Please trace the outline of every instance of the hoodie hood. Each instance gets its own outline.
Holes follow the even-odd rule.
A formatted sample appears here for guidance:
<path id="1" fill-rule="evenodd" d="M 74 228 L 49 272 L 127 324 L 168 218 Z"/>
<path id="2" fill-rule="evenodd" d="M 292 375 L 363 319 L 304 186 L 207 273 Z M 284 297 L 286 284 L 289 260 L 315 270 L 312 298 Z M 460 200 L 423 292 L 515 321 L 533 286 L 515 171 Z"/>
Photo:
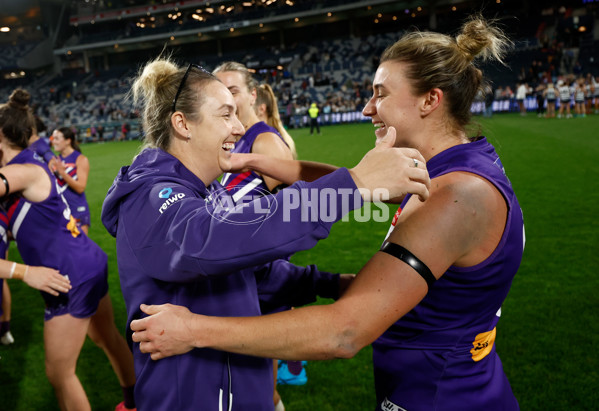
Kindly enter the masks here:
<path id="1" fill-rule="evenodd" d="M 149 188 L 156 182 L 174 182 L 185 186 L 200 193 L 204 198 L 208 195 L 208 191 L 204 183 L 192 173 L 176 158 L 163 150 L 155 148 L 147 148 L 135 157 L 131 165 L 122 167 L 108 191 L 102 207 L 101 221 L 112 236 L 116 236 L 120 207 L 122 203 L 129 195 L 145 185 Z"/>

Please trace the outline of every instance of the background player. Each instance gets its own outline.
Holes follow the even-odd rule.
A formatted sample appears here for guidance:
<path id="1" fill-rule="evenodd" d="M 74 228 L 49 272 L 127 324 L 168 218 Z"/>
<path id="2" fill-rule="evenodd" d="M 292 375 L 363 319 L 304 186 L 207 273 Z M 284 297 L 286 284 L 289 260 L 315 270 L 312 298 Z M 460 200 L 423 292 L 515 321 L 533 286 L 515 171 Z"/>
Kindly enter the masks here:
<path id="1" fill-rule="evenodd" d="M 87 157 L 82 154 L 75 135 L 71 129 L 67 127 L 63 127 L 55 130 L 52 135 L 52 144 L 54 148 L 59 154 L 58 158 L 50 159 L 49 166 L 55 173 L 60 188 L 60 192 L 68 203 L 72 214 L 81 230 L 87 235 L 90 223 L 90 215 L 89 208 L 85 194 L 85 190 L 88 179 L 90 166 Z"/>
<path id="2" fill-rule="evenodd" d="M 218 66 L 214 71 L 215 76 L 226 85 L 233 95 L 237 108 L 237 115 L 244 128 L 245 133 L 236 143 L 233 152 L 240 153 L 253 153 L 264 154 L 275 158 L 286 159 L 293 159 L 295 155 L 295 145 L 291 138 L 286 139 L 274 128 L 259 119 L 254 109 L 257 93 L 257 83 L 247 68 L 243 64 L 235 62 L 225 62 Z M 280 181 L 260 175 L 254 171 L 232 174 L 224 173 L 221 183 L 232 193 L 234 199 L 247 195 L 261 196 L 269 192 L 275 192 L 282 187 Z"/>

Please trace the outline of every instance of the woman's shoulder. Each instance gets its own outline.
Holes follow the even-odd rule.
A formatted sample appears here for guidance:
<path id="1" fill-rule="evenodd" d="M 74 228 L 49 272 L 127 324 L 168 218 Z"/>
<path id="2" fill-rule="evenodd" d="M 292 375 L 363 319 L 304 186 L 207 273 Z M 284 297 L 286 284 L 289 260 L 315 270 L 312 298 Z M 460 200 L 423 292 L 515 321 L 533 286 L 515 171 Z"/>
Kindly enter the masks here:
<path id="1" fill-rule="evenodd" d="M 282 139 L 280 135 L 277 133 L 266 131 L 257 136 L 252 147 L 251 152 L 257 154 L 270 155 L 268 156 L 286 158 L 292 159 L 291 151 Z"/>

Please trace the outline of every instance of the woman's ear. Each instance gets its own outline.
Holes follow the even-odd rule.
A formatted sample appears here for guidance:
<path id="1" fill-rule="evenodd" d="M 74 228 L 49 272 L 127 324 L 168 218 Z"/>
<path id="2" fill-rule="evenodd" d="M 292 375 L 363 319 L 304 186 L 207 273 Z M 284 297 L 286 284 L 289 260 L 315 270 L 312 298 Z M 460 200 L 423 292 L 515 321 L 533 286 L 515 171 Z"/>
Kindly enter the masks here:
<path id="1" fill-rule="evenodd" d="M 259 105 L 258 106 L 258 113 L 264 116 L 266 116 L 266 105 L 267 104 L 263 103 Z"/>
<path id="2" fill-rule="evenodd" d="M 190 133 L 185 116 L 184 114 L 179 111 L 177 111 L 171 115 L 171 124 L 175 132 L 177 137 L 187 138 Z"/>
<path id="3" fill-rule="evenodd" d="M 431 113 L 437 109 L 441 103 L 443 99 L 443 91 L 438 88 L 434 88 L 424 95 L 424 99 L 421 108 L 421 112 L 422 116 L 426 116 Z"/>

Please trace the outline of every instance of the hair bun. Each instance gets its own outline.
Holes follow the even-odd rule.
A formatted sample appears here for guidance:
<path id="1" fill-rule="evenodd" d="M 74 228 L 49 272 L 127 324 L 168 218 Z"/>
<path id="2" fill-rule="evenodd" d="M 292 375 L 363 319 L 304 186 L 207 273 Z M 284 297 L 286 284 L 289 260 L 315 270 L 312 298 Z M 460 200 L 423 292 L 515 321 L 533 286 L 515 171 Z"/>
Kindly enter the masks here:
<path id="1" fill-rule="evenodd" d="M 23 109 L 27 109 L 30 99 L 30 94 L 26 90 L 22 89 L 17 89 L 10 95 L 8 104 L 14 108 Z"/>
<path id="2" fill-rule="evenodd" d="M 494 59 L 505 65 L 503 59 L 507 52 L 512 47 L 512 43 L 496 25 L 496 20 L 486 20 L 479 14 L 475 14 L 469 18 L 467 22 L 463 25 L 461 34 L 457 36 L 456 41 L 458 49 L 469 62 L 480 56 L 484 60 Z"/>

